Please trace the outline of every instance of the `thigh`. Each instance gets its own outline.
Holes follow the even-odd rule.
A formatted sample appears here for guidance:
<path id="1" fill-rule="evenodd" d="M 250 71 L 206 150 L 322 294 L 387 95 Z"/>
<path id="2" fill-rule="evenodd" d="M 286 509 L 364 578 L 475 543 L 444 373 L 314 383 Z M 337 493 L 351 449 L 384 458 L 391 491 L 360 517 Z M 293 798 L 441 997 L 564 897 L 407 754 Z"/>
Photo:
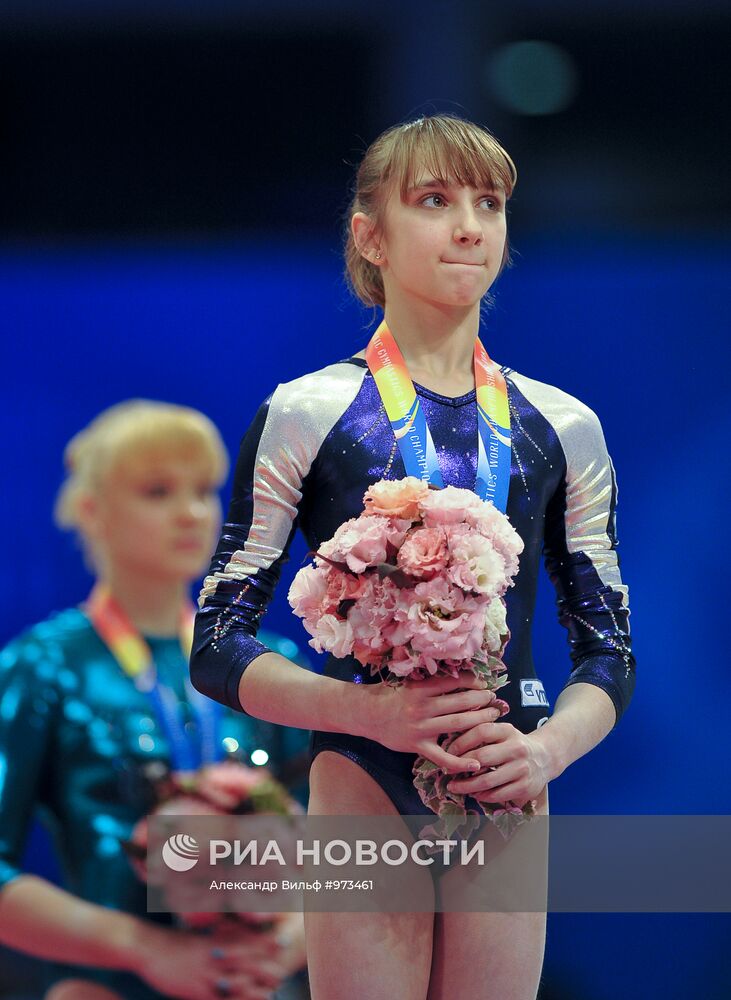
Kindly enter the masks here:
<path id="1" fill-rule="evenodd" d="M 430 912 L 407 913 L 321 913 L 308 912 L 304 915 L 310 986 L 313 1000 L 339 1000 L 351 996 L 364 1000 L 426 1000 L 431 963 L 434 914 Z M 310 773 L 309 815 L 398 815 L 393 803 L 373 777 L 348 758 L 335 752 L 322 750 L 316 757 Z M 431 884 L 431 876 L 425 872 L 423 877 Z M 406 839 L 410 836 L 404 825 Z"/>
<path id="2" fill-rule="evenodd" d="M 547 916 L 546 912 L 496 912 L 448 912 L 435 914 L 433 957 L 428 1000 L 445 1000 L 456 995 L 462 1000 L 536 1000 L 544 958 Z M 548 791 L 546 787 L 537 800 L 537 815 L 548 815 Z"/>

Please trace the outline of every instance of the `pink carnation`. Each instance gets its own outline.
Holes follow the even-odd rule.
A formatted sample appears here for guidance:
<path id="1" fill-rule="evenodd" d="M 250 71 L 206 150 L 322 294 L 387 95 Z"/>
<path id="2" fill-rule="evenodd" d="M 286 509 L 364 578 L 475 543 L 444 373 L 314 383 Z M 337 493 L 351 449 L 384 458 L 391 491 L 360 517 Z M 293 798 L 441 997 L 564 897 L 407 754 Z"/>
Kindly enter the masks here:
<path id="1" fill-rule="evenodd" d="M 449 561 L 449 555 L 444 530 L 438 527 L 413 529 L 407 536 L 397 555 L 397 565 L 411 576 L 430 579 L 437 574 L 444 571 Z"/>
<path id="2" fill-rule="evenodd" d="M 330 567 L 327 573 L 326 588 L 327 600 L 336 608 L 342 601 L 356 599 L 362 594 L 365 588 L 365 576 L 343 572 L 335 567 Z"/>
<path id="3" fill-rule="evenodd" d="M 392 624 L 400 591 L 389 578 L 381 579 L 375 572 L 364 576 L 364 588 L 357 602 L 349 611 L 348 618 L 353 630 L 353 653 L 359 661 L 365 664 L 380 662 L 380 657 L 391 650 L 392 644 L 386 633 L 387 628 Z"/>
<path id="4" fill-rule="evenodd" d="M 393 628 L 386 630 L 386 635 L 395 646 L 399 640 L 410 640 L 412 649 L 436 660 L 453 659 L 460 660 L 471 659 L 481 647 L 483 640 L 486 599 L 480 595 L 466 594 L 442 577 L 418 584 L 412 591 L 400 591 L 395 616 L 396 621 Z"/>

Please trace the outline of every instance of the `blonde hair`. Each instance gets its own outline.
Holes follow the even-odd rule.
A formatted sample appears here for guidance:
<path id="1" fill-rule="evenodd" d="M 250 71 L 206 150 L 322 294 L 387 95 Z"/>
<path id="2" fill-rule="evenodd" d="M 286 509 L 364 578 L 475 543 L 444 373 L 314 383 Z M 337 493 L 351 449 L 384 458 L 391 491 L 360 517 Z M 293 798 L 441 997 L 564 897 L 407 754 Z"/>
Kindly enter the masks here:
<path id="1" fill-rule="evenodd" d="M 366 305 L 383 307 L 385 303 L 384 288 L 379 267 L 363 257 L 353 238 L 350 222 L 355 212 L 363 212 L 372 218 L 376 229 L 382 226 L 385 203 L 392 189 L 397 186 L 403 200 L 413 182 L 416 169 L 423 166 L 440 182 L 502 189 L 507 200 L 511 195 L 517 180 L 517 170 L 510 156 L 490 132 L 478 125 L 453 116 L 437 115 L 419 119 L 387 129 L 369 146 L 357 171 L 354 194 L 347 216 L 345 253 L 346 279 L 353 293 Z M 499 274 L 510 261 L 507 238 Z"/>
<path id="2" fill-rule="evenodd" d="M 113 468 L 124 462 L 138 461 L 142 458 L 160 458 L 172 455 L 183 458 L 201 457 L 209 463 L 213 482 L 218 486 L 225 480 L 228 470 L 228 456 L 219 432 L 211 420 L 197 410 L 183 406 L 156 401 L 139 399 L 121 402 L 103 411 L 69 441 L 63 453 L 67 476 L 58 493 L 54 510 L 55 523 L 61 528 L 80 530 L 80 503 L 84 496 L 97 493 L 105 478 Z"/>

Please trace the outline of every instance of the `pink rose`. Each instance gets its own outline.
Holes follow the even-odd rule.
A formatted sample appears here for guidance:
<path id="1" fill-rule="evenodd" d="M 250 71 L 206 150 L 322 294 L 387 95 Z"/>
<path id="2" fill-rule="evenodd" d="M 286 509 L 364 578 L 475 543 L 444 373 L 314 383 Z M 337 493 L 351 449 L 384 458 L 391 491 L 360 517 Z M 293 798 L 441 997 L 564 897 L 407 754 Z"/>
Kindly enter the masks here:
<path id="1" fill-rule="evenodd" d="M 449 555 L 444 530 L 438 527 L 425 528 L 415 528 L 408 534 L 397 555 L 397 565 L 405 572 L 412 576 L 422 578 L 431 578 L 445 569 L 449 560 Z"/>
<path id="2" fill-rule="evenodd" d="M 362 573 L 367 568 L 386 561 L 389 554 L 389 545 L 393 549 L 400 547 L 411 525 L 410 521 L 374 515 L 352 519 L 339 527 L 332 539 L 322 544 L 318 550 L 320 554 L 336 562 L 345 562 L 353 572 Z"/>
<path id="3" fill-rule="evenodd" d="M 329 602 L 328 595 L 328 575 L 327 568 L 323 566 L 319 567 L 308 565 L 298 571 L 289 590 L 288 599 L 291 606 L 298 617 L 306 618 L 319 617 Z"/>
<path id="4" fill-rule="evenodd" d="M 427 483 L 415 477 L 407 477 L 400 480 L 381 480 L 369 487 L 364 496 L 365 514 L 370 515 L 376 514 L 399 518 L 408 519 L 413 522 L 420 519 L 420 503 L 429 492 L 429 488 Z"/>

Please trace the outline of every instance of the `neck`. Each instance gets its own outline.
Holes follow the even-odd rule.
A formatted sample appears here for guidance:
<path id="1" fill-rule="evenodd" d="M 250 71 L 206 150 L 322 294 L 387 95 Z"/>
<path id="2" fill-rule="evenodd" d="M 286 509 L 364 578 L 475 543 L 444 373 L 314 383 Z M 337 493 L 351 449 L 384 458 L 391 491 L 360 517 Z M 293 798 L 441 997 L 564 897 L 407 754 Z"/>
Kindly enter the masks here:
<path id="1" fill-rule="evenodd" d="M 110 567 L 100 577 L 100 582 L 108 587 L 112 595 L 124 612 L 132 625 L 140 634 L 161 637 L 170 637 L 177 636 L 179 632 L 181 611 L 189 599 L 187 587 L 183 582 L 154 579 L 140 578 L 139 574 L 132 574 L 119 567 Z"/>
<path id="2" fill-rule="evenodd" d="M 387 325 L 398 345 L 409 371 L 418 371 L 437 378 L 447 378 L 457 375 L 470 375 L 473 369 L 474 344 L 479 331 L 479 304 L 461 309 L 444 310 L 427 303 L 419 303 L 415 309 L 414 304 L 388 301 L 386 305 L 384 316 Z"/>

